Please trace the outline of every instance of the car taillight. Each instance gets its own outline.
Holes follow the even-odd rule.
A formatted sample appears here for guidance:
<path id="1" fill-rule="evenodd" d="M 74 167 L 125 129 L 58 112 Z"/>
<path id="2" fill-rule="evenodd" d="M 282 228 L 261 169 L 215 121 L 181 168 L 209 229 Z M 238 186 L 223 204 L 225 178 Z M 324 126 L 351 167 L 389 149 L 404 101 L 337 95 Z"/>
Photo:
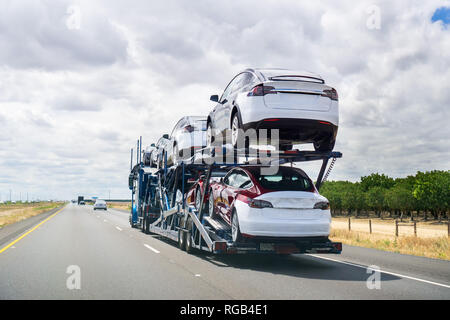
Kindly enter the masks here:
<path id="1" fill-rule="evenodd" d="M 330 208 L 329 202 L 323 201 L 322 202 L 318 202 L 314 205 L 314 209 L 318 209 L 325 210 L 331 209 Z"/>
<path id="2" fill-rule="evenodd" d="M 266 208 L 273 208 L 273 205 L 268 201 L 256 199 L 253 199 L 246 196 L 240 195 L 239 196 L 238 194 L 237 199 L 242 201 L 249 205 L 249 207 L 254 208 L 261 208 L 259 209 Z"/>
<path id="3" fill-rule="evenodd" d="M 190 133 L 194 131 L 195 129 L 193 126 L 189 125 L 188 125 L 184 127 L 184 130 Z"/>
<path id="4" fill-rule="evenodd" d="M 274 87 L 270 86 L 265 86 L 261 84 L 254 87 L 248 94 L 248 96 L 263 96 L 267 94 L 277 94 Z"/>
<path id="5" fill-rule="evenodd" d="M 338 95 L 337 91 L 333 88 L 331 89 L 329 89 L 323 90 L 322 96 L 330 98 L 332 100 L 338 101 Z"/>

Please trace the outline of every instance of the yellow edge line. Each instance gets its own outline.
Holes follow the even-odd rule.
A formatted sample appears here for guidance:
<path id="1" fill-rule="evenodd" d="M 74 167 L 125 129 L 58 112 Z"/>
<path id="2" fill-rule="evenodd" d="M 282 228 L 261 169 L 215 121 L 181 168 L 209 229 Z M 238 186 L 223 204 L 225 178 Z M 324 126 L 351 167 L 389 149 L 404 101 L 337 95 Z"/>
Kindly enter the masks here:
<path id="1" fill-rule="evenodd" d="M 1 249 L 0 248 L 0 253 L 4 252 L 5 251 L 19 241 L 35 230 L 44 223 L 51 219 L 52 218 L 57 214 L 62 211 L 65 207 L 64 205 L 64 207 L 58 210 L 58 211 L 51 215 L 49 217 L 42 221 L 31 229 L 14 240 Z"/>

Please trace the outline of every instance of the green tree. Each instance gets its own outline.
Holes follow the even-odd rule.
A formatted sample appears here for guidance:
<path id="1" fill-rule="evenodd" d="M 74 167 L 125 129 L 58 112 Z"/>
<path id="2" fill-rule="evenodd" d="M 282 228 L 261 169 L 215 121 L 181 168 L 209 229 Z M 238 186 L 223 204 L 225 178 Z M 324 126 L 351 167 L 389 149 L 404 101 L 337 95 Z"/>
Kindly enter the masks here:
<path id="1" fill-rule="evenodd" d="M 450 170 L 446 171 L 439 171 L 435 170 L 430 172 L 419 172 L 416 174 L 416 178 L 413 190 L 413 197 L 418 200 L 423 208 L 430 211 L 436 219 L 438 216 L 440 219 L 442 213 L 446 213 L 449 209 L 450 205 Z"/>
<path id="2" fill-rule="evenodd" d="M 361 177 L 361 187 L 363 191 L 367 191 L 372 188 L 375 187 L 380 187 L 385 189 L 389 189 L 395 185 L 395 183 L 394 179 L 387 176 L 383 174 L 373 173 L 372 175 L 366 176 Z"/>
<path id="3" fill-rule="evenodd" d="M 375 186 L 371 188 L 365 193 L 365 199 L 367 207 L 372 210 L 380 217 L 383 209 L 385 205 L 385 193 L 388 190 L 380 186 Z"/>

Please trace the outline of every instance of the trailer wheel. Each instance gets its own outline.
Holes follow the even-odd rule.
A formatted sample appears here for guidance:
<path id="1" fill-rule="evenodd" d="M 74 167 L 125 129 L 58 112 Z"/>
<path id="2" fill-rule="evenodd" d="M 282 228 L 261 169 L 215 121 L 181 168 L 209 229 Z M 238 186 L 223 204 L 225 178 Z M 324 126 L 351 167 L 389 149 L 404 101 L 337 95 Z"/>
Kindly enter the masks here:
<path id="1" fill-rule="evenodd" d="M 189 217 L 187 221 L 187 226 L 188 230 L 189 231 L 185 232 L 185 249 L 187 253 L 192 254 L 194 248 L 193 247 L 192 238 L 193 224 L 191 219 Z"/>
<path id="2" fill-rule="evenodd" d="M 185 244 L 186 242 L 186 233 L 181 229 L 179 229 L 178 234 L 178 245 L 181 250 L 184 251 L 186 250 Z"/>
<path id="3" fill-rule="evenodd" d="M 141 229 L 143 233 L 147 233 L 146 230 L 146 223 L 147 219 L 145 216 L 142 221 L 142 224 Z"/>

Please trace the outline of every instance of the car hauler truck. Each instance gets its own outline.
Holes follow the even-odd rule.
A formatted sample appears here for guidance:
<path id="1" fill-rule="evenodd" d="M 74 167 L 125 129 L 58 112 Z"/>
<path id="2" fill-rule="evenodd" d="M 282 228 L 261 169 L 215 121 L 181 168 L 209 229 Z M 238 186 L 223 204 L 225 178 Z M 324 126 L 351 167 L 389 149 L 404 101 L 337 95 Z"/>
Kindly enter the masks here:
<path id="1" fill-rule="evenodd" d="M 132 192 L 132 207 L 130 215 L 130 226 L 137 228 L 141 228 L 143 232 L 156 234 L 175 241 L 181 250 L 191 253 L 195 250 L 201 250 L 216 254 L 268 253 L 283 254 L 308 253 L 330 253 L 339 254 L 342 250 L 342 244 L 338 242 L 331 242 L 328 237 L 314 238 L 275 238 L 245 241 L 245 243 L 236 243 L 232 241 L 231 228 L 225 223 L 219 219 L 212 219 L 205 211 L 205 198 L 209 189 L 211 174 L 213 170 L 230 168 L 247 164 L 252 160 L 248 155 L 259 154 L 257 150 L 243 149 L 227 149 L 227 147 L 212 147 L 196 151 L 192 158 L 182 161 L 171 167 L 167 167 L 167 159 L 163 159 L 163 166 L 156 169 L 144 166 L 140 161 L 133 166 L 129 177 L 129 187 Z M 268 153 L 278 165 L 289 164 L 310 161 L 323 161 L 316 183 L 317 190 L 328 176 L 336 159 L 342 157 L 341 152 L 297 151 L 274 151 Z M 199 209 L 186 204 L 185 196 L 192 185 L 200 175 L 204 175 L 201 204 Z M 234 153 L 232 163 L 212 160 L 219 151 L 223 160 L 230 152 Z M 331 158 L 331 163 L 327 170 L 328 163 Z"/>

